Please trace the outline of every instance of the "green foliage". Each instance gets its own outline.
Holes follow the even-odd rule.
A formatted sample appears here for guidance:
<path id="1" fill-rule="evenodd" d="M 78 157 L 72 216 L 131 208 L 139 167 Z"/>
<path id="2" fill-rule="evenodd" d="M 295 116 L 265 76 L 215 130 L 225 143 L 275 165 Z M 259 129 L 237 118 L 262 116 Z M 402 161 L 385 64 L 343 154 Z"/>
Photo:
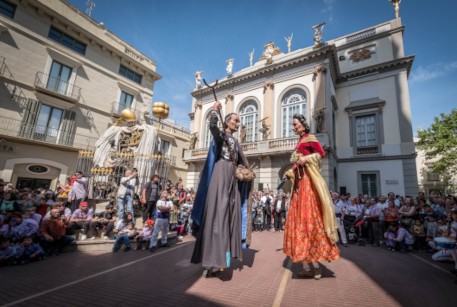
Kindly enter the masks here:
<path id="1" fill-rule="evenodd" d="M 433 165 L 433 172 L 442 174 L 451 177 L 456 174 L 457 170 L 457 109 L 453 109 L 450 114 L 441 113 L 440 118 L 436 117 L 434 119 L 434 123 L 427 129 L 418 131 L 419 142 L 418 143 L 418 148 L 424 150 L 428 159 L 436 158 L 437 160 Z"/>

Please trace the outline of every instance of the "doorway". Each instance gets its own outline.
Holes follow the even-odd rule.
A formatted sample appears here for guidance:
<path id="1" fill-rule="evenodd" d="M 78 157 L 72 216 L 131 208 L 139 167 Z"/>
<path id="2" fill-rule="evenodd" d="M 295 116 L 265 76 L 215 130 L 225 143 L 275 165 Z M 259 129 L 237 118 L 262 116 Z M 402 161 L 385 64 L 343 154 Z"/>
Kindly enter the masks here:
<path id="1" fill-rule="evenodd" d="M 16 189 L 20 190 L 25 188 L 29 188 L 33 190 L 38 189 L 43 189 L 48 190 L 51 184 L 52 179 L 48 179 L 32 178 L 19 177 L 17 180 Z"/>

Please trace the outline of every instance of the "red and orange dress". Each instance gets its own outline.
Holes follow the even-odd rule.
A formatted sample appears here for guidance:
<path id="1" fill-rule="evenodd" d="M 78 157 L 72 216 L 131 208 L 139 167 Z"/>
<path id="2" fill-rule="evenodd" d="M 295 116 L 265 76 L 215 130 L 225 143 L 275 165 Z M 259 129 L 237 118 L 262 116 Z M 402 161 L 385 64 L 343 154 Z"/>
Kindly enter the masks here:
<path id="1" fill-rule="evenodd" d="M 339 250 L 336 244 L 338 236 L 337 231 L 338 228 L 332 203 L 329 190 L 325 182 L 320 173 L 319 166 L 320 159 L 325 156 L 325 152 L 315 136 L 308 134 L 304 134 L 300 139 L 292 155 L 291 160 L 294 164 L 293 168 L 285 174 L 293 181 L 290 206 L 286 220 L 284 236 L 283 250 L 285 254 L 291 258 L 293 262 L 308 263 L 323 261 L 331 261 L 339 258 Z M 301 166 L 297 164 L 298 159 L 303 155 L 308 156 L 305 165 Z"/>

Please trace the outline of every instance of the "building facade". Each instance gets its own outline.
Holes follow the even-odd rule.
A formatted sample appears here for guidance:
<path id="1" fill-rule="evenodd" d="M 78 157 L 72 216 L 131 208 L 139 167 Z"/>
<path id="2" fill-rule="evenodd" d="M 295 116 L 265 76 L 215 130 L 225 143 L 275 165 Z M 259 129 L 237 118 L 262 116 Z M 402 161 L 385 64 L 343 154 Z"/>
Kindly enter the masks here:
<path id="1" fill-rule="evenodd" d="M 36 0 L 32 1 L 0 0 L 0 174 L 3 179 L 19 188 L 27 186 L 34 188 L 55 188 L 58 181 L 64 182 L 65 178 L 76 171 L 78 154 L 82 150 L 92 150 L 97 140 L 117 119 L 122 109 L 133 109 L 139 122 L 159 125 L 150 115 L 155 82 L 160 79 L 155 62 L 105 28 L 103 24 L 95 21 L 64 0 Z M 163 124 L 159 132 L 164 141 L 161 150 L 165 155 L 182 154 L 182 148 L 187 147 L 190 132 L 173 124 Z M 175 178 L 184 174 L 187 167 L 181 160 L 171 156 L 172 164 L 171 177 Z"/>
<path id="2" fill-rule="evenodd" d="M 397 194 L 415 194 L 418 190 L 408 85 L 408 76 L 415 56 L 405 56 L 403 46 L 403 27 L 401 20 L 397 19 L 335 39 L 324 42 L 317 40 L 315 46 L 284 53 L 270 43 L 265 46 L 265 54 L 251 66 L 220 79 L 216 88 L 218 99 L 223 103 L 223 113 L 237 112 L 246 130 L 246 139 L 241 144 L 250 163 L 256 162 L 259 167 L 256 171 L 255 187 L 275 189 L 280 179 L 291 165 L 289 159 L 297 141 L 291 127 L 293 113 L 301 113 L 305 115 L 313 133 L 317 136 L 327 153 L 321 164 L 322 173 L 331 190 L 353 194 L 366 194 L 373 196 L 393 192 Z M 211 139 L 208 127 L 209 114 L 214 101 L 211 90 L 207 87 L 198 87 L 192 93 L 191 131 L 199 136 L 195 149 L 185 151 L 185 161 L 189 164 L 188 185 L 196 188 Z"/>

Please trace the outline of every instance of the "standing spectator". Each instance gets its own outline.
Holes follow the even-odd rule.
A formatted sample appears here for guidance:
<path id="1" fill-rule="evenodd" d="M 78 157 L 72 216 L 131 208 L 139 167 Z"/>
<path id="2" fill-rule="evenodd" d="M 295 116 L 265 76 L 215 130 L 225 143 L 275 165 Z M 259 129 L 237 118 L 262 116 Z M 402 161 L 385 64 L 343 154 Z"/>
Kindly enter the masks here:
<path id="1" fill-rule="evenodd" d="M 158 236 L 160 232 L 162 233 L 161 242 L 161 246 L 168 247 L 168 232 L 170 211 L 172 210 L 173 204 L 171 200 L 168 200 L 168 194 L 166 191 L 162 191 L 160 200 L 157 203 L 158 214 L 155 223 L 153 233 L 151 238 L 150 247 L 150 251 L 153 252 L 155 251 L 157 246 Z"/>
<path id="2" fill-rule="evenodd" d="M 285 201 L 282 193 L 280 193 L 277 198 L 274 202 L 273 206 L 274 214 L 274 228 L 277 233 L 277 231 L 281 231 L 283 230 L 283 226 L 282 221 L 285 214 Z"/>
<path id="3" fill-rule="evenodd" d="M 340 199 L 340 195 L 336 192 L 332 192 L 331 195 L 334 206 L 335 213 L 338 226 L 338 231 L 341 241 L 341 242 L 346 248 L 348 245 L 347 238 L 345 228 L 343 223 L 346 204 L 342 201 Z"/>
<path id="4" fill-rule="evenodd" d="M 416 245 L 416 249 L 419 251 L 424 251 L 425 249 L 426 239 L 424 226 L 422 220 L 418 219 L 412 227 L 412 232 L 414 236 L 414 240 Z"/>
<path id="5" fill-rule="evenodd" d="M 385 223 L 386 229 L 388 228 L 390 224 L 399 222 L 398 221 L 398 209 L 394 202 L 391 200 L 388 201 L 388 206 L 384 211 Z"/>
<path id="6" fill-rule="evenodd" d="M 52 191 L 48 190 L 45 194 L 46 204 L 52 207 L 54 204 L 55 203 L 54 198 L 54 193 Z"/>
<path id="7" fill-rule="evenodd" d="M 105 206 L 105 211 L 97 215 L 91 220 L 89 225 L 91 230 L 92 240 L 97 239 L 98 237 L 97 228 L 104 230 L 102 235 L 104 240 L 110 239 L 109 237 L 114 228 L 115 220 L 116 222 L 116 217 L 113 211 L 113 206 L 109 204 Z"/>
<path id="8" fill-rule="evenodd" d="M 118 205 L 118 219 L 121 220 L 124 218 L 125 210 L 133 214 L 134 210 L 133 205 L 133 197 L 135 192 L 135 188 L 138 184 L 137 175 L 138 175 L 136 170 L 127 169 L 124 174 L 124 177 L 121 178 L 117 193 Z M 124 206 L 127 205 L 127 208 Z"/>
<path id="9" fill-rule="evenodd" d="M 400 208 L 400 202 L 396 197 L 396 196 L 393 192 L 389 192 L 388 195 L 388 201 L 392 201 L 394 204 L 396 208 Z M 387 225 L 386 226 L 387 228 Z"/>
<path id="10" fill-rule="evenodd" d="M 380 222 L 379 217 L 381 213 L 381 209 L 376 204 L 376 200 L 373 198 L 366 202 L 370 204 L 368 214 L 366 218 L 368 222 L 369 238 L 370 243 L 374 246 L 380 247 L 380 239 L 381 233 Z"/>
<path id="11" fill-rule="evenodd" d="M 71 178 L 66 178 L 65 183 L 66 184 L 60 184 L 59 182 L 59 186 L 57 190 L 57 197 L 56 201 L 60 201 L 64 203 L 65 206 L 68 200 L 68 196 L 71 190 L 70 179 Z"/>
<path id="12" fill-rule="evenodd" d="M 88 194 L 88 180 L 84 175 L 82 171 L 78 171 L 76 172 L 75 173 L 75 179 L 68 195 L 68 201 L 71 205 L 71 211 L 73 212 L 78 208 L 80 203 L 85 200 Z"/>
<path id="13" fill-rule="evenodd" d="M 384 233 L 386 229 L 385 226 L 385 217 L 384 212 L 385 210 L 388 206 L 388 202 L 386 202 L 386 197 L 380 194 L 378 203 L 376 205 L 380 210 L 379 220 L 380 224 L 380 232 L 383 233 Z"/>
<path id="14" fill-rule="evenodd" d="M 85 202 L 80 202 L 79 207 L 79 209 L 76 209 L 73 213 L 70 220 L 70 225 L 71 231 L 73 234 L 75 230 L 79 229 L 81 230 L 80 237 L 79 239 L 82 241 L 87 239 L 87 234 L 89 227 L 90 221 L 92 220 L 93 216 L 93 208 L 89 209 L 88 207 L 88 203 L 84 201 Z"/>
<path id="15" fill-rule="evenodd" d="M 66 216 L 61 214 L 61 210 L 58 208 L 54 208 L 50 210 L 50 217 L 43 222 L 40 229 L 41 234 L 42 238 L 41 243 L 45 249 L 48 255 L 56 255 L 66 246 L 73 242 L 74 240 L 73 236 L 65 235 L 68 227 L 68 220 Z"/>
<path id="16" fill-rule="evenodd" d="M 263 209 L 264 225 L 264 229 L 268 231 L 270 231 L 271 227 L 271 205 L 273 201 L 273 199 L 270 195 L 269 191 L 265 188 L 263 197 L 261 199 L 261 204 Z"/>
<path id="17" fill-rule="evenodd" d="M 411 197 L 407 196 L 406 196 L 403 204 L 400 208 L 399 211 L 402 227 L 407 229 L 408 230 L 409 230 L 413 223 L 413 219 L 416 214 L 416 207 L 414 204 L 414 202 Z"/>
<path id="18" fill-rule="evenodd" d="M 155 175 L 151 176 L 150 181 L 144 184 L 143 188 L 142 193 L 141 203 L 143 204 L 143 210 L 142 214 L 143 222 L 147 221 L 146 220 L 154 218 L 154 213 L 156 209 L 156 203 L 159 198 L 160 189 L 159 182 L 159 175 Z"/>
<path id="19" fill-rule="evenodd" d="M 142 250 L 142 251 L 146 250 L 146 247 L 150 245 L 150 241 L 152 237 L 154 222 L 155 221 L 151 219 L 147 219 L 143 224 L 143 228 L 140 232 L 137 238 L 137 246 L 134 250 Z"/>

